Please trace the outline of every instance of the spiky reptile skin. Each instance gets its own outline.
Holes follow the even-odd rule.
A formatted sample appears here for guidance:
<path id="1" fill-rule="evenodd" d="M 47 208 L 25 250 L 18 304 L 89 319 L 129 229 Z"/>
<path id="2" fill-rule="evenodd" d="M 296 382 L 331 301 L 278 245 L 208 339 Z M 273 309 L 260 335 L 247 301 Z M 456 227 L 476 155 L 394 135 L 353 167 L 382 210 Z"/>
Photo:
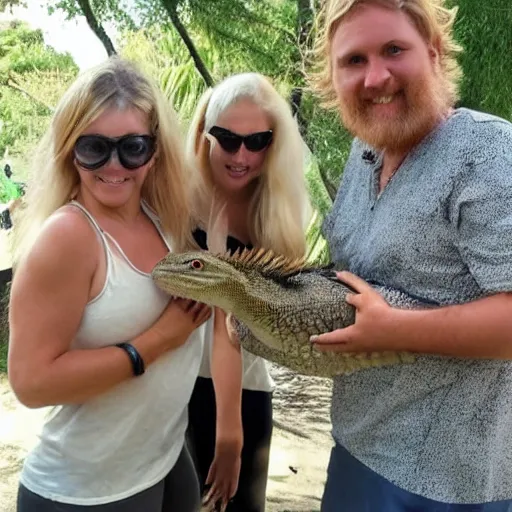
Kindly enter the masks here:
<path id="1" fill-rule="evenodd" d="M 160 288 L 171 295 L 187 298 L 218 307 L 231 314 L 233 326 L 244 349 L 256 355 L 305 375 L 331 377 L 371 367 L 414 362 L 413 354 L 400 352 L 360 353 L 355 354 L 317 351 L 309 341 L 310 336 L 349 326 L 355 322 L 355 309 L 344 300 L 350 290 L 337 280 L 333 269 L 307 267 L 302 260 L 291 261 L 261 249 L 241 252 L 233 256 L 219 255 L 203 252 L 171 253 L 156 265 L 151 276 Z M 398 291 L 377 287 L 376 289 L 390 305 L 404 309 L 419 308 L 423 305 Z"/>

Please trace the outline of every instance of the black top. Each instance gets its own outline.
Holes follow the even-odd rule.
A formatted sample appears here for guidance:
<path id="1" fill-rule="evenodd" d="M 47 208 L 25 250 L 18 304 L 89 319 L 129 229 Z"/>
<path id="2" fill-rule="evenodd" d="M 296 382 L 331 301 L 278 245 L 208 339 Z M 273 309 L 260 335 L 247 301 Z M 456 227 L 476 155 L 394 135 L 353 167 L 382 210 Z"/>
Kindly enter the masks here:
<path id="1" fill-rule="evenodd" d="M 226 248 L 232 255 L 236 252 L 245 249 L 252 249 L 253 247 L 251 243 L 245 244 L 236 238 L 230 235 L 228 235 L 226 243 Z M 201 228 L 197 228 L 193 233 L 193 237 L 200 247 L 205 250 L 208 250 L 207 243 L 207 235 L 205 231 Z"/>

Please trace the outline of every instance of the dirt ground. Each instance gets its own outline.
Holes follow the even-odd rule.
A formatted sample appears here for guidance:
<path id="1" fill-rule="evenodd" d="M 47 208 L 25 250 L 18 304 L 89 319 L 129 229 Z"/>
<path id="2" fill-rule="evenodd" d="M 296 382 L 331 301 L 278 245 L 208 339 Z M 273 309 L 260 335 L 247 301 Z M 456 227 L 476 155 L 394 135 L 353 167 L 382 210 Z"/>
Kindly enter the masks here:
<path id="1" fill-rule="evenodd" d="M 331 381 L 323 379 L 300 376 L 281 368 L 272 367 L 271 372 L 276 384 L 274 399 L 274 415 L 275 423 L 272 445 L 267 497 L 268 501 L 267 512 L 319 512 L 329 453 L 332 443 L 330 435 L 329 406 L 331 394 Z M 28 451 L 37 441 L 37 433 L 44 418 L 45 410 L 29 410 L 17 402 L 4 376 L 0 376 L 0 512 L 14 512 L 18 475 L 23 459 Z"/>

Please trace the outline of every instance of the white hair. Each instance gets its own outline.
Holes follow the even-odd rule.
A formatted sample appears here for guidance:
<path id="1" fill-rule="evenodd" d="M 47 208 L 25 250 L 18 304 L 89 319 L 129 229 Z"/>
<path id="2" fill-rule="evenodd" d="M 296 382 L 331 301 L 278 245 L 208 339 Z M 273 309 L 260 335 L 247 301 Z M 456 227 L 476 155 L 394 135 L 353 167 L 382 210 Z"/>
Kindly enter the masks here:
<path id="1" fill-rule="evenodd" d="M 240 100 L 246 98 L 253 100 L 255 104 L 264 107 L 265 102 L 261 90 L 261 74 L 251 73 L 243 73 L 231 76 L 227 78 L 220 83 L 213 89 L 205 114 L 205 124 L 204 129 L 206 133 L 214 126 L 218 118 L 226 109 Z"/>

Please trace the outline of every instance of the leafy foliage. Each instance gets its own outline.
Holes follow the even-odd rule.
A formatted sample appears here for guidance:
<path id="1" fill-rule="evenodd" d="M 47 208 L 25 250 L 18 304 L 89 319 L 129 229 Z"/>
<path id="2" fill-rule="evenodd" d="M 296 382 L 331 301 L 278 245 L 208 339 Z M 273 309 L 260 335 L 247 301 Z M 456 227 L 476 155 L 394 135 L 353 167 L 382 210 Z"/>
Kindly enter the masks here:
<path id="1" fill-rule="evenodd" d="M 109 22 L 119 24 L 119 26 L 133 30 L 139 28 L 132 15 L 134 11 L 133 6 L 133 2 L 129 0 L 124 1 L 120 0 L 91 0 L 89 3 L 97 19 L 103 22 Z M 46 0 L 49 14 L 59 11 L 64 12 L 68 20 L 84 15 L 77 0 Z M 149 0 L 145 2 L 136 1 L 135 4 L 153 3 Z"/>
<path id="2" fill-rule="evenodd" d="M 24 1 L 20 0 L 0 0 L 0 13 L 6 11 L 6 10 L 16 6 L 25 6 L 26 4 Z"/>
<path id="3" fill-rule="evenodd" d="M 7 341 L 8 339 L 8 335 L 3 328 L 0 332 L 0 374 L 7 373 L 7 367 L 8 347 Z"/>
<path id="4" fill-rule="evenodd" d="M 191 117 L 200 96 L 206 87 L 204 81 L 196 69 L 194 63 L 176 32 L 159 26 L 153 26 L 136 32 L 126 31 L 121 35 L 120 54 L 124 57 L 134 61 L 159 84 L 162 90 L 173 106 L 180 114 L 180 116 L 185 123 Z M 205 43 L 201 56 L 212 71 L 220 59 L 216 52 Z"/>
<path id="5" fill-rule="evenodd" d="M 76 67 L 70 54 L 59 54 L 52 48 L 45 44 L 41 30 L 34 30 L 28 27 L 28 25 L 22 22 L 13 21 L 0 31 L 0 76 L 8 76 L 9 72 L 20 73 L 20 74 L 36 70 L 41 71 L 56 71 L 54 70 L 66 71 Z"/>
<path id="6" fill-rule="evenodd" d="M 14 182 L 7 178 L 4 172 L 0 170 L 0 203 L 5 204 L 11 200 L 16 199 L 22 195 L 20 187 Z"/>
<path id="7" fill-rule="evenodd" d="M 464 46 L 464 51 L 459 59 L 465 74 L 462 84 L 460 105 L 492 113 L 512 121 L 512 6 L 509 0 L 488 0 L 484 2 L 477 0 L 450 0 L 459 6 L 455 30 L 457 40 Z"/>
<path id="8" fill-rule="evenodd" d="M 221 0 L 206 2 L 199 0 L 180 1 L 181 12 L 186 12 L 190 20 L 189 27 L 193 33 L 203 33 L 223 57 L 225 75 L 248 70 L 255 70 L 279 81 L 297 85 L 298 70 L 301 64 L 297 46 L 295 28 L 297 17 L 296 2 L 286 1 L 250 0 L 245 1 Z M 224 16 L 230 23 L 219 23 L 219 19 Z"/>
<path id="9" fill-rule="evenodd" d="M 25 23 L 11 22 L 0 33 L 0 97 L 0 156 L 9 157 L 13 162 L 14 172 L 23 174 L 32 150 L 48 125 L 51 110 L 67 87 L 76 76 L 78 68 L 69 54 L 60 54 L 45 44 L 40 30 L 31 30 Z"/>

